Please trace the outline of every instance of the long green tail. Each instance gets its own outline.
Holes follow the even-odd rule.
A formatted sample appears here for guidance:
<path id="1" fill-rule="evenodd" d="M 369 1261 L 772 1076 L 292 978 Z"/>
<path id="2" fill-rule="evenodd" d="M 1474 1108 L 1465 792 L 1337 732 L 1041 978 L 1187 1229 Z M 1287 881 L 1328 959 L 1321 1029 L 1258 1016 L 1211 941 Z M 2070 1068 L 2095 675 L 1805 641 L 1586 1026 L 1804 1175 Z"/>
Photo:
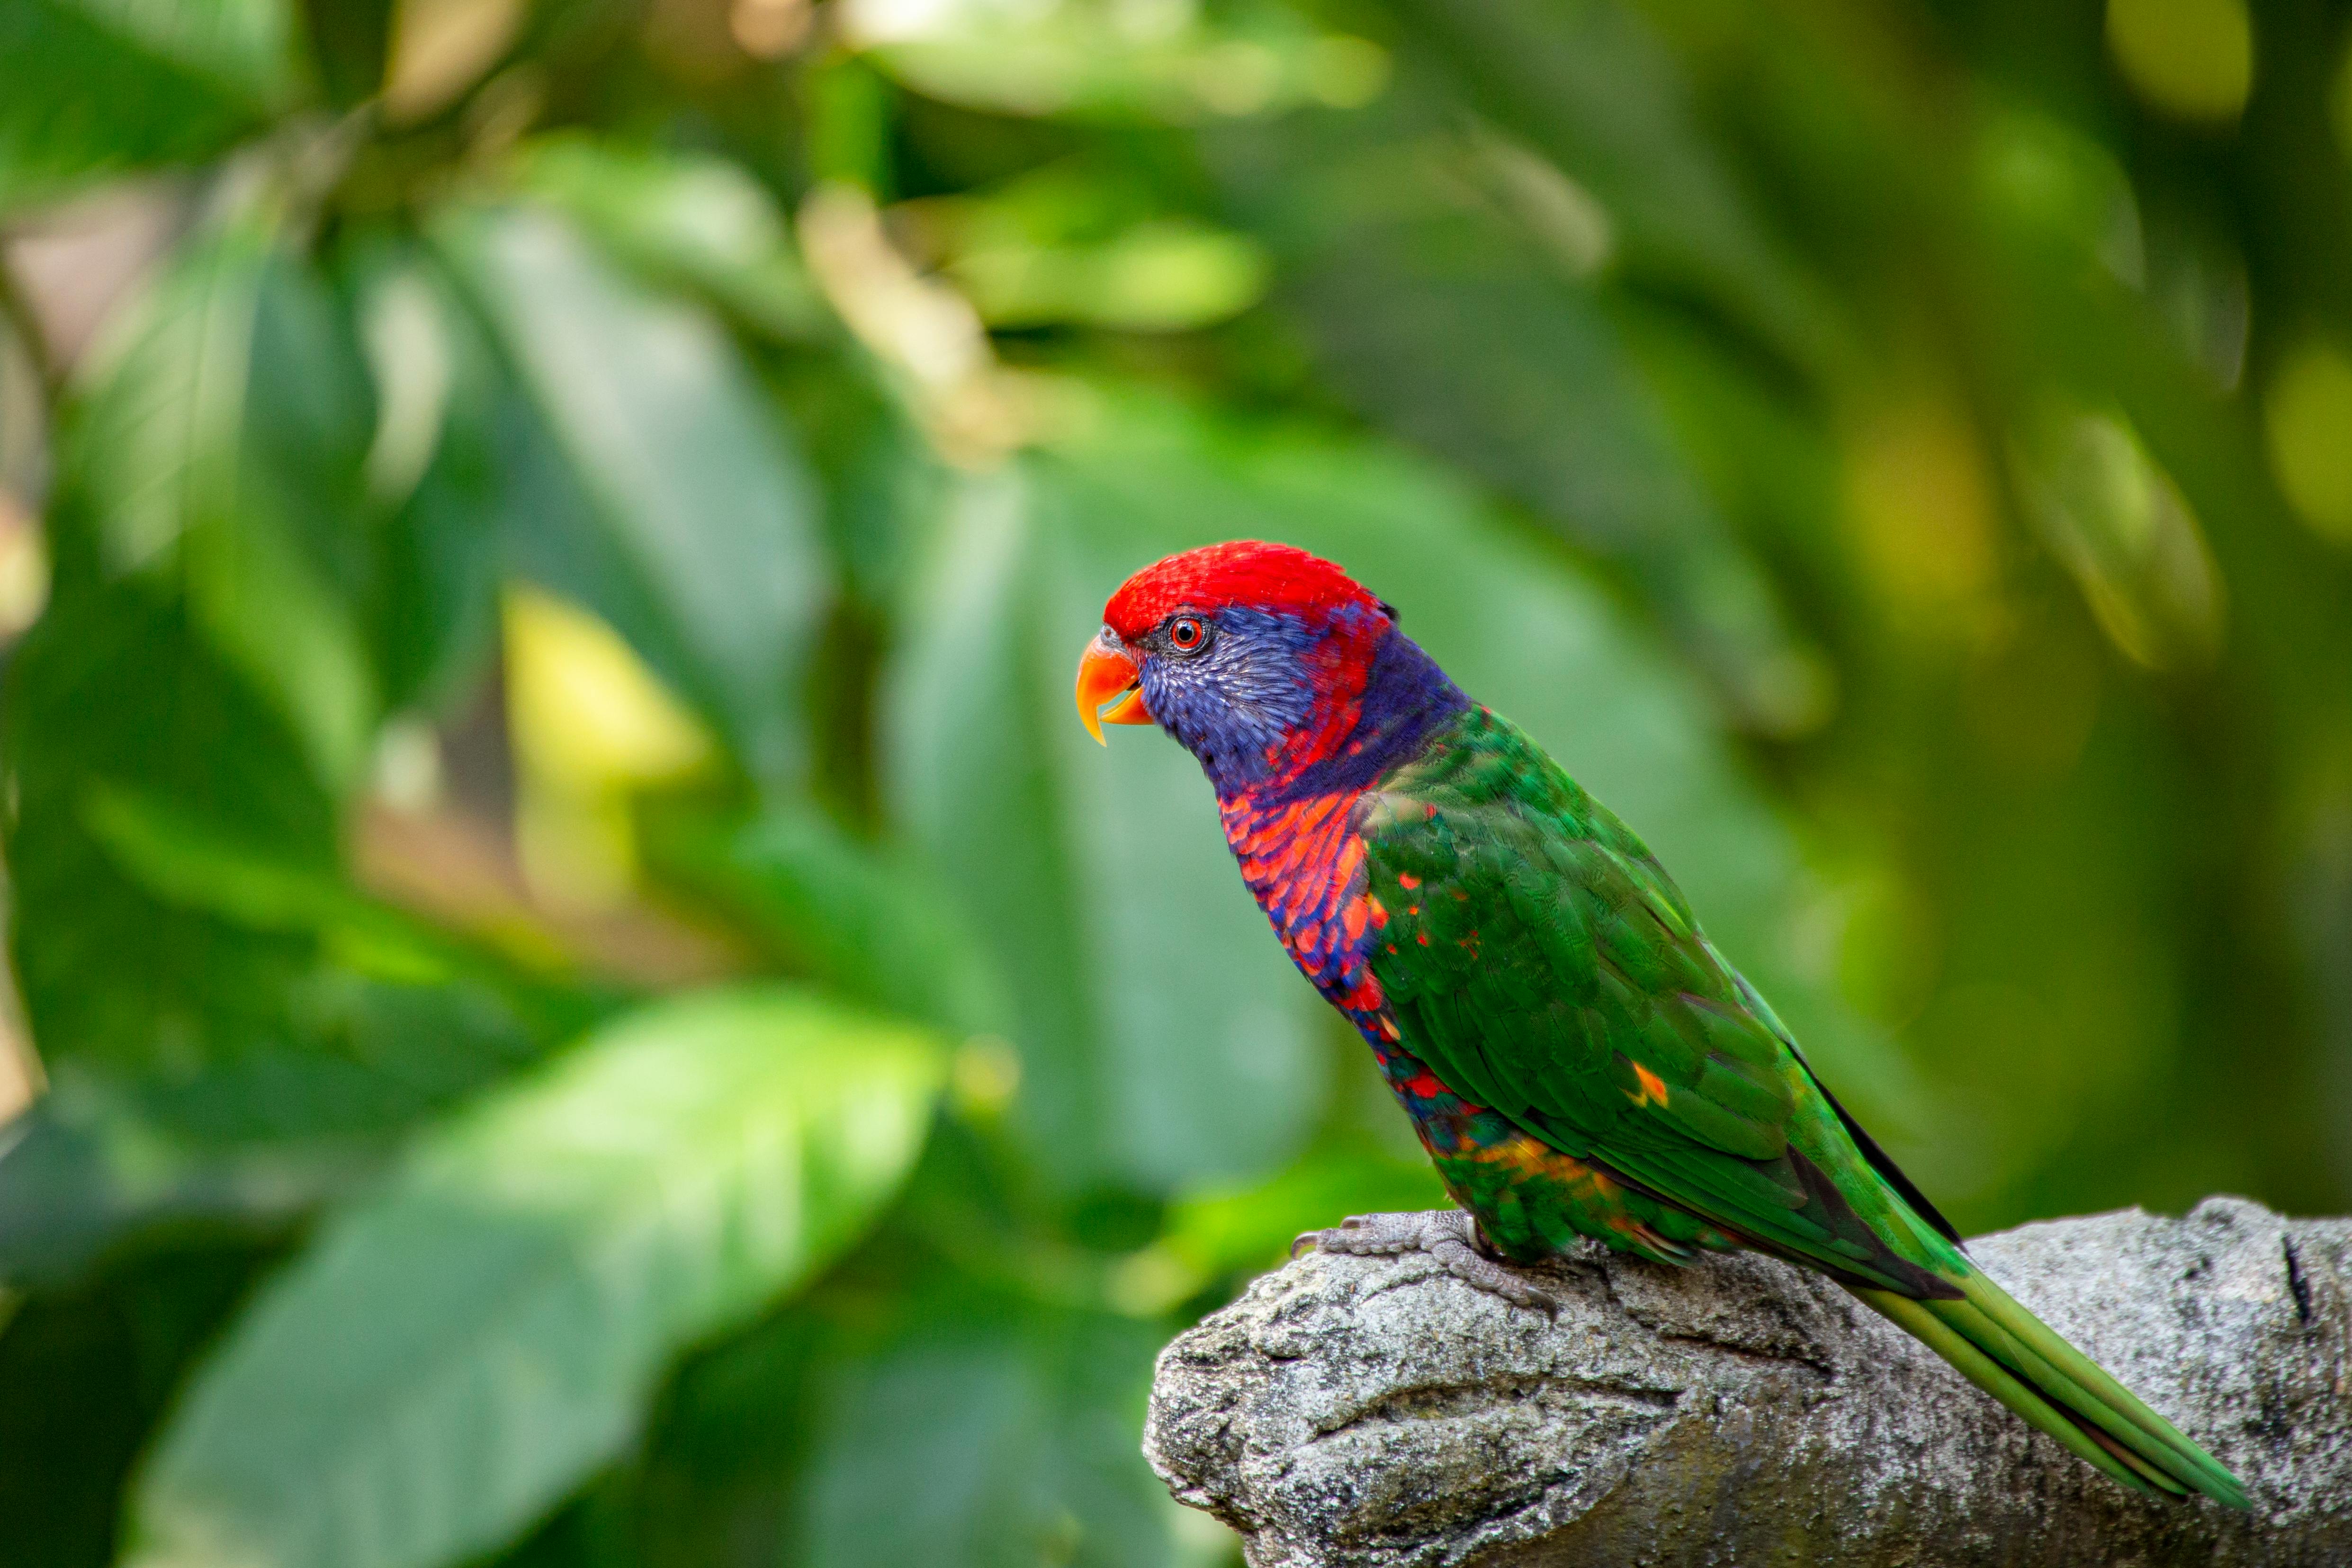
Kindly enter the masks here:
<path id="1" fill-rule="evenodd" d="M 2179 1496 L 2197 1491 L 2235 1509 L 2250 1507 L 2243 1485 L 2235 1476 L 1970 1265 L 1958 1300 L 1919 1301 L 1882 1290 L 1848 1287 L 1863 1302 L 1923 1342 L 2018 1416 L 2112 1478 L 2133 1490 Z"/>

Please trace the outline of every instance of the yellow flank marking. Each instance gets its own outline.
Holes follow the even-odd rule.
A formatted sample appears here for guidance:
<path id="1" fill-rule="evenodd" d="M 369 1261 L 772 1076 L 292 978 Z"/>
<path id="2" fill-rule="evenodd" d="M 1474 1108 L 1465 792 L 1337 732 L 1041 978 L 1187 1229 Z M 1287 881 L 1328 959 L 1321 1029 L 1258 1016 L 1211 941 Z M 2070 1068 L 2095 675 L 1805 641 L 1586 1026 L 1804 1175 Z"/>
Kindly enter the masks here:
<path id="1" fill-rule="evenodd" d="M 1507 1168 L 1528 1179 L 1542 1178 L 1556 1181 L 1581 1202 L 1617 1205 L 1619 1187 L 1607 1174 L 1531 1136 L 1522 1134 L 1496 1144 L 1481 1147 L 1464 1147 L 1462 1151 L 1484 1165 Z"/>
<path id="2" fill-rule="evenodd" d="M 1668 1103 L 1668 1089 L 1664 1082 L 1643 1064 L 1634 1061 L 1632 1066 L 1640 1085 L 1639 1092 L 1631 1095 L 1637 1106 L 1644 1106 L 1654 1102 L 1662 1106 Z"/>

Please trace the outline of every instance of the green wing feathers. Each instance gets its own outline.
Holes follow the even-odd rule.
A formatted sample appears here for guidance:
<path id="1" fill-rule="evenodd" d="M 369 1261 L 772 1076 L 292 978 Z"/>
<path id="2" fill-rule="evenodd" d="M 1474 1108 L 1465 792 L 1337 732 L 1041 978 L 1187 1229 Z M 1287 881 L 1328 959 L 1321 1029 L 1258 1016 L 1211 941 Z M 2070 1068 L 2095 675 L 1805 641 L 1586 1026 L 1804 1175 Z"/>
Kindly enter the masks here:
<path id="1" fill-rule="evenodd" d="M 1603 1165 L 1628 1182 L 1769 1250 L 1828 1271 L 1845 1282 L 1915 1295 L 1958 1296 L 1958 1252 L 1873 1171 L 1799 1060 L 1703 936 L 1681 894 L 1637 838 L 1505 722 L 1474 710 L 1459 737 L 1391 779 L 1367 810 L 1364 829 L 1370 890 L 1389 916 L 1372 967 L 1410 1048 L 1446 1082 L 1563 1153 Z"/>
<path id="2" fill-rule="evenodd" d="M 1772 1010 L 1704 937 L 1684 897 L 1642 842 L 1507 722 L 1474 708 L 1448 736 L 1369 795 L 1361 820 L 1370 893 L 1386 916 L 1370 963 L 1407 1048 L 1457 1093 L 1500 1113 L 1510 1125 L 1739 1241 L 1828 1273 L 2025 1418 L 2116 1479 L 2145 1490 L 2200 1492 L 2244 1507 L 2237 1479 L 1974 1269 L 1948 1223 L 1818 1082 Z"/>

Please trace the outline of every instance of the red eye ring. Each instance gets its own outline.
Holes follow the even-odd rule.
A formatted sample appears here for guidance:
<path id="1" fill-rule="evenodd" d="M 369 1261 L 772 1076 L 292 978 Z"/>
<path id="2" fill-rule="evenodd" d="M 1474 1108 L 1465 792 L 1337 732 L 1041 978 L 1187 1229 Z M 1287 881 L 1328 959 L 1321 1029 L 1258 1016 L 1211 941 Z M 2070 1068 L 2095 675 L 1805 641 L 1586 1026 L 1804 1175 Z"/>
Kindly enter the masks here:
<path id="1" fill-rule="evenodd" d="M 1207 627 L 1199 618 L 1188 615 L 1176 617 L 1169 623 L 1168 635 L 1170 645 L 1178 652 L 1188 653 L 1196 652 L 1205 645 L 1207 639 Z"/>

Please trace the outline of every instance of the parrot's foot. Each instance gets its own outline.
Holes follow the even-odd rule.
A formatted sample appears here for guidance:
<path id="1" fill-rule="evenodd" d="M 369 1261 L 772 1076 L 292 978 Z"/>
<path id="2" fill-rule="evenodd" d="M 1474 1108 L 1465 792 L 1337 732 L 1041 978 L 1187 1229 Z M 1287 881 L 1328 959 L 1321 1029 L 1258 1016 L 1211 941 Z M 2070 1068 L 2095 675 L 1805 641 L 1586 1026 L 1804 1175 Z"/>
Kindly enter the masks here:
<path id="1" fill-rule="evenodd" d="M 1388 1255 L 1413 1251 L 1426 1252 L 1455 1278 L 1520 1306 L 1552 1311 L 1559 1304 L 1555 1298 L 1480 1251 L 1474 1218 L 1459 1208 L 1430 1211 L 1386 1213 L 1349 1217 L 1338 1228 L 1302 1233 L 1292 1244 L 1292 1257 L 1309 1245 L 1321 1250 L 1359 1255 Z"/>

